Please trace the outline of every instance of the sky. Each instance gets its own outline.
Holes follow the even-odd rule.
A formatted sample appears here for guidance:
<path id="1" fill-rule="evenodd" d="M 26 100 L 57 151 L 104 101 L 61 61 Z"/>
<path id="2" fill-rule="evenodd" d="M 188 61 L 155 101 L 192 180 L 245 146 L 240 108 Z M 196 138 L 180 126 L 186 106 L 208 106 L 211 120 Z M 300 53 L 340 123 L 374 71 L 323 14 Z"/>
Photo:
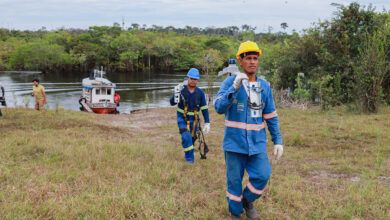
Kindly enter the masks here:
<path id="1" fill-rule="evenodd" d="M 347 5 L 354 1 L 316 0 L 0 0 L 0 28 L 23 30 L 37 30 L 45 26 L 49 31 L 61 28 L 79 28 L 86 29 L 91 26 L 111 26 L 115 22 L 122 24 L 123 20 L 125 28 L 130 27 L 132 23 L 151 25 L 182 27 L 189 26 L 204 27 L 225 27 L 234 25 L 240 27 L 245 23 L 256 28 L 255 32 L 267 32 L 271 26 L 273 32 L 282 30 L 280 24 L 286 22 L 289 27 L 285 30 L 289 32 L 293 30 L 300 32 L 304 29 L 312 27 L 316 22 L 332 19 L 337 8 L 330 3 L 336 3 Z M 390 0 L 358 0 L 358 4 L 367 6 L 372 3 L 378 13 L 390 9 Z"/>

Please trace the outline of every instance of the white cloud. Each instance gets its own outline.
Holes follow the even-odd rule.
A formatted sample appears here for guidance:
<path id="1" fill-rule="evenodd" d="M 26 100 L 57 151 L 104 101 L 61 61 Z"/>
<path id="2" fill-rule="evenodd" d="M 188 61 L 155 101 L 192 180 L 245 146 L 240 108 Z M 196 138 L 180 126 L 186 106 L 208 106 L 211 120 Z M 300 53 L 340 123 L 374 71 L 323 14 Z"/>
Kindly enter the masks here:
<path id="1" fill-rule="evenodd" d="M 334 0 L 216 0 L 102 0 L 43 0 L 39 1 L 25 0 L 0 0 L 0 27 L 20 29 L 37 29 L 44 25 L 50 29 L 65 26 L 65 27 L 86 28 L 93 25 L 110 25 L 114 22 L 121 22 L 123 16 L 128 27 L 131 23 L 166 26 L 170 25 L 181 27 L 188 25 L 202 27 L 212 26 L 223 27 L 233 25 L 239 26 L 246 24 L 257 26 L 259 30 L 264 30 L 270 25 L 276 30 L 280 30 L 280 23 L 287 22 L 290 30 L 294 29 L 299 30 L 310 27 L 311 23 L 331 18 L 336 8 L 330 5 Z M 377 0 L 371 2 L 380 12 L 383 7 L 390 8 L 390 1 Z M 360 0 L 361 4 L 368 5 L 370 1 Z M 346 5 L 353 1 L 337 1 Z"/>

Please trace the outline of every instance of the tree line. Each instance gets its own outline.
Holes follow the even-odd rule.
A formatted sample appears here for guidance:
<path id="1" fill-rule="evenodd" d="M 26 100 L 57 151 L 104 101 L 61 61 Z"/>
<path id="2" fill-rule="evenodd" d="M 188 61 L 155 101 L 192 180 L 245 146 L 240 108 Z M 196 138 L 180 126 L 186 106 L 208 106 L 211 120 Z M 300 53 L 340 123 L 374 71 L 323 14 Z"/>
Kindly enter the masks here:
<path id="1" fill-rule="evenodd" d="M 244 24 L 241 29 L 235 26 L 223 28 L 207 28 L 203 29 L 194 27 L 178 28 L 153 26 L 149 28 L 135 24 L 125 30 L 116 23 L 112 26 L 93 26 L 87 30 L 75 29 L 48 31 L 44 28 L 37 31 L 24 31 L 0 29 L 0 70 L 14 69 L 21 70 L 41 70 L 45 72 L 88 71 L 97 66 L 104 66 L 109 71 L 123 72 L 168 71 L 185 71 L 192 67 L 199 67 L 199 64 L 204 63 L 204 56 L 212 57 L 216 69 L 221 67 L 223 61 L 233 57 L 240 41 L 247 40 L 274 42 L 289 36 L 283 33 L 274 34 L 268 33 L 255 33 L 253 27 Z"/>
<path id="2" fill-rule="evenodd" d="M 335 4 L 334 18 L 317 23 L 299 34 L 294 31 L 290 34 L 283 32 L 272 33 L 271 29 L 266 33 L 256 33 L 255 28 L 248 25 L 237 26 L 200 28 L 187 26 L 183 28 L 152 26 L 133 24 L 127 30 L 116 23 L 112 26 L 92 26 L 88 30 L 78 29 L 62 29 L 48 32 L 45 28 L 35 31 L 24 31 L 0 29 L 0 70 L 41 70 L 45 72 L 62 71 L 60 72 L 75 71 L 86 72 L 98 66 L 104 66 L 108 71 L 123 72 L 144 72 L 185 71 L 192 67 L 197 67 L 208 73 L 213 74 L 223 67 L 227 60 L 234 57 L 240 43 L 249 40 L 257 42 L 263 51 L 259 70 L 272 84 L 275 89 L 290 89 L 295 100 L 319 102 L 324 109 L 347 103 L 352 107 L 375 113 L 380 104 L 385 103 L 390 104 L 390 76 L 389 69 L 390 55 L 390 13 L 385 10 L 378 12 L 371 5 L 367 7 L 355 2 L 348 5 Z M 284 31 L 288 26 L 286 21 L 280 24 Z"/>

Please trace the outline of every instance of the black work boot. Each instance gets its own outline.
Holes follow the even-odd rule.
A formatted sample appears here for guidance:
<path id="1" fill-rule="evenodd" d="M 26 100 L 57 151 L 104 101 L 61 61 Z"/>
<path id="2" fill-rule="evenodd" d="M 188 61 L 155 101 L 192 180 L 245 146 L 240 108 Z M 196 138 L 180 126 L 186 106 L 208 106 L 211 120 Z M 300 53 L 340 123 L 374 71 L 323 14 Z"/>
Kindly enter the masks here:
<path id="1" fill-rule="evenodd" d="M 247 202 L 244 198 L 243 201 L 243 206 L 245 210 L 247 218 L 251 220 L 256 220 L 260 219 L 260 217 L 255 207 L 254 206 L 253 202 Z"/>
<path id="2" fill-rule="evenodd" d="M 230 218 L 228 219 L 231 220 L 240 220 L 240 216 L 238 215 L 231 214 Z"/>

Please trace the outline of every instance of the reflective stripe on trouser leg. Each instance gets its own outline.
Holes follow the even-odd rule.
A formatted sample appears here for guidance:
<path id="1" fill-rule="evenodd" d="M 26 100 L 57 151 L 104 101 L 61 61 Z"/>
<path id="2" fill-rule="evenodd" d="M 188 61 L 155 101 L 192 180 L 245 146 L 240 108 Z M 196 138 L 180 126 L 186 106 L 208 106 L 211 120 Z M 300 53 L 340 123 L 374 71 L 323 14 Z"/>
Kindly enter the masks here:
<path id="1" fill-rule="evenodd" d="M 226 175 L 227 173 L 227 199 L 229 208 L 229 212 L 235 215 L 239 215 L 243 212 L 242 197 L 243 199 L 242 190 L 242 181 L 244 173 L 245 166 L 248 155 L 231 152 L 225 151 Z"/>
<path id="2" fill-rule="evenodd" d="M 182 146 L 184 150 L 185 154 L 185 160 L 189 162 L 194 162 L 194 148 L 192 140 L 192 137 L 190 131 L 186 131 L 181 134 L 182 142 Z"/>
<path id="3" fill-rule="evenodd" d="M 249 176 L 249 180 L 244 190 L 244 197 L 248 202 L 252 202 L 259 198 L 263 193 L 263 191 L 266 186 L 271 174 L 271 166 L 268 158 L 267 153 L 262 153 L 250 156 L 246 165 L 246 170 Z"/>

